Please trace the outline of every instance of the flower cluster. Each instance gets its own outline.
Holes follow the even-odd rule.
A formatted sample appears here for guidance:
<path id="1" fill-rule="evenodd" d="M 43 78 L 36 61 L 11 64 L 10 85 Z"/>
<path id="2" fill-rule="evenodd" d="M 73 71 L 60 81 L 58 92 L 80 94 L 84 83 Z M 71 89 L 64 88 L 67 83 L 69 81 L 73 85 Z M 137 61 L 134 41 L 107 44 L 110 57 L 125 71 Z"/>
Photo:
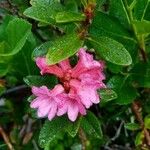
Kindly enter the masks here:
<path id="1" fill-rule="evenodd" d="M 59 116 L 63 115 L 67 113 L 69 118 L 71 121 L 75 121 L 77 117 L 79 114 L 84 115 L 86 114 L 86 108 L 88 108 L 94 104 L 95 104 L 99 103 L 100 99 L 96 89 L 105 88 L 105 84 L 102 82 L 105 78 L 104 74 L 103 73 L 104 64 L 103 62 L 94 60 L 92 55 L 86 52 L 84 48 L 81 48 L 78 53 L 77 55 L 79 59 L 77 64 L 73 68 L 70 64 L 69 59 L 67 59 L 55 65 L 47 65 L 45 57 L 40 57 L 36 58 L 36 63 L 39 68 L 40 68 L 42 76 L 44 74 L 52 74 L 57 76 L 59 80 L 59 84 L 55 86 L 52 90 L 48 89 L 46 86 L 38 87 L 32 87 L 32 92 L 36 97 L 31 103 L 31 108 L 35 108 L 38 109 L 38 117 L 45 117 L 47 116 L 49 120 L 52 120 L 56 115 Z"/>

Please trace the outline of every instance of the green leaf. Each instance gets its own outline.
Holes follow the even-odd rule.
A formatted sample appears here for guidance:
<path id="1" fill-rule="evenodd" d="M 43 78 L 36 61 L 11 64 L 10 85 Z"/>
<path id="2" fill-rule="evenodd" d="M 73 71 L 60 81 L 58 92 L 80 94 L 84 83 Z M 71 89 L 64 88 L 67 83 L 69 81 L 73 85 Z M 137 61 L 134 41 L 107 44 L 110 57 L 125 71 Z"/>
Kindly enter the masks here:
<path id="1" fill-rule="evenodd" d="M 126 29 L 120 24 L 118 20 L 109 15 L 105 14 L 101 12 L 96 12 L 95 16 L 89 30 L 90 34 L 94 36 L 103 36 L 118 37 L 117 39 L 122 38 L 120 39 L 134 40 L 130 37 L 132 37 Z"/>
<path id="2" fill-rule="evenodd" d="M 57 135 L 58 134 L 63 131 L 66 126 L 67 126 L 68 122 L 68 121 L 66 117 L 58 117 L 56 118 L 51 121 L 49 121 L 47 120 L 42 128 L 40 132 L 39 139 L 39 144 L 41 147 L 42 148 L 43 148 L 53 140 L 54 140 Z"/>
<path id="3" fill-rule="evenodd" d="M 147 34 L 149 34 L 150 32 L 150 21 L 143 20 L 141 21 L 134 21 L 133 24 L 135 25 L 136 29 L 138 35 Z"/>
<path id="4" fill-rule="evenodd" d="M 9 56 L 14 55 L 20 51 L 24 45 L 26 41 L 27 38 L 31 32 L 31 25 L 24 20 L 22 19 L 16 18 L 9 22 L 9 23 L 6 29 L 7 43 L 9 44 L 9 48 L 6 49 L 2 52 L 0 49 L 0 56 Z"/>
<path id="5" fill-rule="evenodd" d="M 31 5 L 33 6 L 25 10 L 24 15 L 26 15 L 26 16 L 36 20 L 39 21 L 50 24 L 55 24 L 55 17 L 58 12 L 63 11 L 63 7 L 62 6 L 59 2 L 53 1 L 45 1 L 41 0 L 43 1 L 37 0 L 31 0 Z"/>
<path id="6" fill-rule="evenodd" d="M 150 71 L 149 67 L 150 69 L 150 64 L 148 63 L 139 63 L 137 64 L 136 64 L 130 72 L 131 78 L 131 79 L 133 83 L 136 87 L 140 87 L 149 88 L 150 86 Z"/>
<path id="7" fill-rule="evenodd" d="M 133 57 L 134 58 L 138 53 L 136 41 L 133 37 L 133 35 L 121 25 L 119 21 L 115 18 L 107 14 L 102 13 L 97 11 L 92 22 L 91 26 L 89 27 L 90 29 L 89 31 L 90 35 L 95 37 L 99 37 L 103 36 L 111 38 L 123 44 L 124 46 L 130 53 Z"/>
<path id="8" fill-rule="evenodd" d="M 106 60 L 112 63 L 119 65 L 130 65 L 132 63 L 132 59 L 129 53 L 124 47 L 122 44 L 114 40 L 107 37 L 92 37 L 92 39 L 90 39 L 90 42 L 98 54 L 99 55 L 101 56 Z"/>
<path id="9" fill-rule="evenodd" d="M 56 18 L 56 23 L 65 23 L 79 21 L 84 21 L 85 19 L 85 15 L 80 13 L 69 12 L 63 11 L 65 12 L 61 12 L 57 13 Z"/>
<path id="10" fill-rule="evenodd" d="M 34 86 L 40 87 L 41 86 L 45 86 L 43 85 L 50 87 L 48 88 L 52 88 L 57 82 L 56 78 L 53 76 L 47 76 L 41 77 L 43 76 L 31 75 L 33 76 L 28 76 L 24 78 L 24 82 L 29 86 L 31 87 Z"/>
<path id="11" fill-rule="evenodd" d="M 147 115 L 144 119 L 144 124 L 145 128 L 150 129 L 150 115 Z"/>
<path id="12" fill-rule="evenodd" d="M 125 105 L 129 104 L 133 102 L 137 96 L 137 92 L 135 88 L 131 86 L 129 81 L 128 80 L 127 81 L 128 77 L 116 76 L 114 76 L 108 81 L 107 86 L 109 88 L 111 88 L 117 93 L 118 97 L 115 101 L 116 103 L 121 105 Z"/>
<path id="13" fill-rule="evenodd" d="M 125 126 L 126 129 L 133 131 L 141 129 L 140 125 L 135 123 L 126 123 Z"/>
<path id="14" fill-rule="evenodd" d="M 6 88 L 0 84 L 0 95 L 1 95 L 5 92 Z"/>
<path id="15" fill-rule="evenodd" d="M 15 69 L 15 73 L 17 78 L 21 76 L 21 78 L 31 74 L 38 74 L 39 72 L 39 71 L 35 63 L 31 58 L 31 56 L 32 52 L 36 45 L 36 42 L 34 36 L 31 34 L 30 34 L 25 44 L 21 50 L 15 55 L 13 57 L 10 63 L 11 67 L 11 69 L 12 67 L 14 71 Z"/>
<path id="16" fill-rule="evenodd" d="M 136 4 L 134 8 L 134 14 L 133 12 L 135 19 L 139 20 L 143 20 L 143 19 L 145 15 L 145 13 L 149 3 L 149 0 L 137 0 Z"/>
<path id="17" fill-rule="evenodd" d="M 68 58 L 76 53 L 83 44 L 83 41 L 79 39 L 79 37 L 75 34 L 68 34 L 70 35 L 63 36 L 63 37 L 56 40 L 55 40 L 49 48 L 48 52 L 46 56 L 48 64 L 50 65 L 55 64 L 67 58 Z"/>
<path id="18" fill-rule="evenodd" d="M 144 131 L 140 132 L 139 132 L 136 137 L 135 142 L 136 147 L 137 146 L 142 145 L 144 138 Z"/>
<path id="19" fill-rule="evenodd" d="M 69 134 L 73 137 L 75 137 L 79 129 L 81 121 L 82 121 L 82 117 L 79 118 L 79 119 L 74 122 L 69 122 L 69 123 L 66 129 Z"/>
<path id="20" fill-rule="evenodd" d="M 117 96 L 116 92 L 110 89 L 102 89 L 100 90 L 99 91 L 101 100 L 101 104 L 102 102 L 103 104 L 108 102 L 117 98 Z"/>
<path id="21" fill-rule="evenodd" d="M 10 68 L 9 65 L 9 64 L 4 63 L 0 63 L 0 77 L 4 76 L 8 73 Z"/>
<path id="22" fill-rule="evenodd" d="M 97 118 L 92 112 L 88 111 L 88 114 L 84 117 L 82 118 L 81 125 L 82 129 L 90 136 L 101 139 L 103 135 L 102 134 L 101 126 L 99 120 Z"/>
<path id="23" fill-rule="evenodd" d="M 130 22 L 127 11 L 126 10 L 125 6 L 122 0 L 111 0 L 110 3 L 110 7 L 109 14 L 117 18 L 121 23 L 122 24 L 123 24 L 125 28 L 130 28 Z"/>
<path id="24" fill-rule="evenodd" d="M 46 55 L 50 46 L 54 43 L 50 41 L 48 42 L 46 42 L 39 46 L 35 48 L 32 54 L 32 58 L 34 59 L 34 58 Z"/>

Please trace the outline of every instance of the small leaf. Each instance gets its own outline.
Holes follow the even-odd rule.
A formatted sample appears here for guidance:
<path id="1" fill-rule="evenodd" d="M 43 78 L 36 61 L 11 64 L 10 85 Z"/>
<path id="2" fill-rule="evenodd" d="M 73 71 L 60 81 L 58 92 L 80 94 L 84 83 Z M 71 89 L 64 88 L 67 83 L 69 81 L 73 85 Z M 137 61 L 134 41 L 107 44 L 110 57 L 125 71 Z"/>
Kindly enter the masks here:
<path id="1" fill-rule="evenodd" d="M 144 118 L 144 122 L 145 128 L 150 129 L 150 115 L 148 115 Z"/>
<path id="2" fill-rule="evenodd" d="M 144 138 L 144 131 L 140 132 L 139 132 L 136 137 L 135 142 L 136 147 L 137 146 L 142 145 Z"/>
<path id="3" fill-rule="evenodd" d="M 79 119 L 74 122 L 69 122 L 69 123 L 66 129 L 69 134 L 73 137 L 75 137 L 79 129 L 82 118 L 81 116 Z"/>
<path id="4" fill-rule="evenodd" d="M 56 16 L 55 20 L 56 18 L 56 23 L 66 23 L 70 22 L 81 21 L 85 20 L 85 15 L 80 13 L 70 12 L 60 12 L 59 13 L 58 12 Z"/>
<path id="5" fill-rule="evenodd" d="M 133 102 L 137 96 L 137 92 L 135 88 L 131 86 L 129 80 L 128 82 L 128 77 L 119 76 L 115 75 L 117 76 L 114 76 L 108 81 L 107 86 L 108 87 L 112 89 L 116 92 L 118 97 L 115 100 L 116 103 L 121 105 L 125 105 L 129 104 Z"/>
<path id="6" fill-rule="evenodd" d="M 26 16 L 41 22 L 51 24 L 55 24 L 55 17 L 58 12 L 63 11 L 63 7 L 59 2 L 53 1 L 46 1 L 32 0 L 31 3 L 32 7 L 26 9 L 24 13 L 25 16 L 26 14 Z"/>
<path id="7" fill-rule="evenodd" d="M 130 72 L 132 82 L 133 82 L 135 86 L 139 87 L 150 88 L 150 68 L 149 70 L 150 66 L 150 63 L 137 63 Z M 142 71 L 139 71 L 140 70 Z"/>
<path id="8" fill-rule="evenodd" d="M 28 76 L 24 78 L 24 82 L 29 86 L 31 87 L 34 86 L 41 87 L 39 86 L 44 86 L 44 85 L 50 88 L 52 88 L 57 82 L 56 78 L 53 76 L 48 77 L 50 76 L 43 76 L 45 77 L 39 76 L 34 75 L 32 76 Z"/>
<path id="9" fill-rule="evenodd" d="M 33 59 L 34 58 L 46 55 L 48 51 L 49 47 L 53 44 L 50 40 L 50 42 L 46 42 L 39 46 L 35 48 L 32 54 Z"/>
<path id="10" fill-rule="evenodd" d="M 26 41 L 28 36 L 30 35 L 31 31 L 31 25 L 29 23 L 22 19 L 16 18 L 9 22 L 9 23 L 6 29 L 7 43 L 9 43 L 9 48 L 5 49 L 3 53 L 0 53 L 0 56 L 9 56 L 14 55 L 20 51 L 24 45 Z"/>
<path id="11" fill-rule="evenodd" d="M 0 84 L 0 96 L 5 92 L 6 88 Z"/>
<path id="12" fill-rule="evenodd" d="M 124 47 L 122 44 L 114 40 L 107 37 L 91 37 L 93 38 L 88 40 L 90 40 L 90 42 L 98 54 L 99 55 L 101 56 L 106 60 L 112 63 L 119 65 L 130 65 L 132 63 L 132 59 L 129 53 Z"/>
<path id="13" fill-rule="evenodd" d="M 96 138 L 102 138 L 103 135 L 102 134 L 101 126 L 99 120 L 97 118 L 92 112 L 88 111 L 88 114 L 84 117 L 82 118 L 81 125 L 82 129 L 90 136 L 92 136 Z"/>
<path id="14" fill-rule="evenodd" d="M 8 73 L 10 68 L 9 65 L 10 64 L 0 63 L 0 77 L 4 76 Z"/>
<path id="15" fill-rule="evenodd" d="M 129 130 L 132 130 L 133 131 L 141 129 L 140 125 L 135 123 L 127 123 L 126 125 L 125 123 L 125 128 Z"/>
<path id="16" fill-rule="evenodd" d="M 47 120 L 44 125 L 40 132 L 39 139 L 39 144 L 41 147 L 42 148 L 43 148 L 54 139 L 55 139 L 55 138 L 57 135 L 58 134 L 67 126 L 68 121 L 66 117 L 58 117 L 56 118 L 51 121 L 49 121 Z"/>
<path id="17" fill-rule="evenodd" d="M 131 27 L 130 26 L 130 22 L 127 11 L 124 4 L 122 0 L 114 0 L 110 1 L 110 7 L 109 14 L 112 15 L 112 16 L 117 18 L 121 23 L 122 24 L 127 28 Z"/>
<path id="18" fill-rule="evenodd" d="M 145 13 L 149 3 L 149 0 L 138 0 L 136 3 L 135 7 L 134 8 L 134 13 L 133 14 L 137 20 L 143 20 L 143 19 L 145 15 Z"/>
<path id="19" fill-rule="evenodd" d="M 53 43 L 49 48 L 48 52 L 46 56 L 48 64 L 50 65 L 55 64 L 67 58 L 68 58 L 76 53 L 83 44 L 83 41 L 79 39 L 79 37 L 75 34 L 70 34 L 65 36 L 61 38 L 60 38 L 53 42 Z"/>
<path id="20" fill-rule="evenodd" d="M 134 21 L 133 24 L 135 25 L 137 32 L 137 34 L 141 35 L 144 34 L 149 34 L 150 32 L 150 21 L 143 20 L 141 21 Z"/>
<path id="21" fill-rule="evenodd" d="M 110 89 L 102 89 L 100 90 L 99 90 L 101 101 L 101 103 L 106 103 L 117 98 L 117 96 L 116 92 Z"/>

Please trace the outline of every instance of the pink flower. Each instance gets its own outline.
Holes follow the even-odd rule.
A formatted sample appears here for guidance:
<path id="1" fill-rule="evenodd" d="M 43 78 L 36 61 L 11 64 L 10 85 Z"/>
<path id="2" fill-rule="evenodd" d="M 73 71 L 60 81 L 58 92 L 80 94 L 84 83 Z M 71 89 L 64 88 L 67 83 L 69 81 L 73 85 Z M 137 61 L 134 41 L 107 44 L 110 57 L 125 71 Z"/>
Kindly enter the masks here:
<path id="1" fill-rule="evenodd" d="M 81 48 L 78 53 L 79 60 L 75 67 L 71 68 L 73 67 L 70 65 L 69 59 L 67 59 L 55 65 L 47 65 L 45 57 L 39 57 L 36 59 L 36 63 L 39 68 L 40 68 L 41 72 L 42 75 L 47 73 L 48 74 L 53 74 L 57 76 L 61 84 L 56 85 L 53 90 L 48 90 L 47 87 L 43 86 L 39 88 L 35 87 L 32 88 L 32 90 L 33 94 L 38 97 L 31 103 L 31 107 L 33 108 L 37 108 L 38 110 L 38 115 L 39 117 L 43 117 L 48 116 L 49 120 L 51 120 L 55 115 L 59 116 L 63 115 L 67 112 L 69 119 L 74 122 L 77 118 L 79 114 L 84 115 L 86 114 L 86 108 L 88 108 L 94 104 L 95 104 L 99 103 L 100 99 L 97 90 L 101 88 L 105 88 L 105 83 L 104 85 L 103 81 L 105 78 L 103 71 L 104 67 L 104 63 L 99 61 L 94 60 L 92 55 L 86 52 L 85 49 Z"/>

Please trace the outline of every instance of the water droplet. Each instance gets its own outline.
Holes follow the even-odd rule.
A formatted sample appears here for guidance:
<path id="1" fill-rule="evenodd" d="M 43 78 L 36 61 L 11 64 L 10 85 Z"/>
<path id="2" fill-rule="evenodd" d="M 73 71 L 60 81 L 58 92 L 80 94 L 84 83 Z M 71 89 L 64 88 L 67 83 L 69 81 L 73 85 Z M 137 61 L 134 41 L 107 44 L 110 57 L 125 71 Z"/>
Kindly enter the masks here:
<path id="1" fill-rule="evenodd" d="M 31 2 L 30 2 L 32 6 L 36 6 L 37 4 L 37 0 L 31 0 Z"/>
<path id="2" fill-rule="evenodd" d="M 41 145 L 44 145 L 45 144 L 45 140 L 40 140 Z"/>

